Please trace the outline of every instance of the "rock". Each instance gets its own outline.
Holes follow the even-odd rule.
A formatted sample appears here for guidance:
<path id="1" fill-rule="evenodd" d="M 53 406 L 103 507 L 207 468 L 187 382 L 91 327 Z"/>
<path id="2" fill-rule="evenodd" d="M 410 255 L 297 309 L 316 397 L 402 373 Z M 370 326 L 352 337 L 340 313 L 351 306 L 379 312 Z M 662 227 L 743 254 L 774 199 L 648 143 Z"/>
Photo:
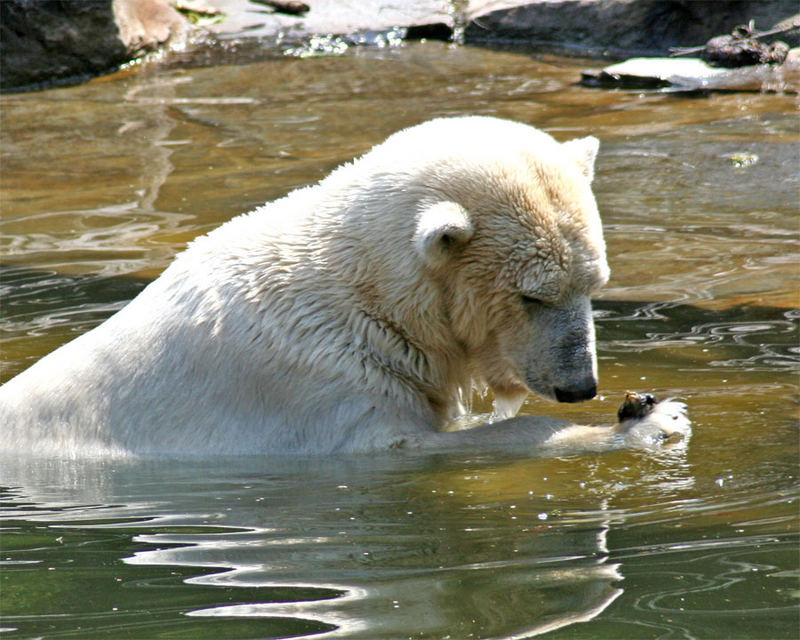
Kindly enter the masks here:
<path id="1" fill-rule="evenodd" d="M 308 0 L 309 10 L 299 15 L 291 15 L 278 11 L 255 0 L 209 0 L 226 16 L 225 20 L 209 27 L 210 31 L 223 40 L 232 38 L 243 39 L 255 38 L 266 42 L 275 41 L 299 41 L 316 36 L 341 36 L 386 31 L 396 28 L 423 28 L 432 25 L 452 26 L 452 3 L 448 0 L 404 0 L 400 2 L 388 0 L 354 0 L 348 3 L 337 0 Z"/>
<path id="2" fill-rule="evenodd" d="M 126 60 L 126 47 L 119 37 L 110 0 L 88 0 L 79 3 L 58 1 L 8 0 L 0 3 L 0 88 L 7 89 L 33 86 L 59 78 L 94 75 L 120 64 Z"/>
<path id="3" fill-rule="evenodd" d="M 76 81 L 113 70 L 122 64 L 165 43 L 178 41 L 186 35 L 187 22 L 164 0 L 1 0 L 0 9 L 0 90 L 38 88 L 56 82 Z"/>
<path id="4" fill-rule="evenodd" d="M 318 36 L 347 36 L 333 49 L 322 48 L 321 54 L 333 53 L 352 44 L 391 44 L 402 38 L 456 39 L 475 44 L 495 44 L 502 41 L 587 54 L 632 52 L 665 53 L 669 47 L 697 45 L 752 19 L 762 28 L 796 12 L 796 0 L 529 0 L 353 0 L 344 3 L 339 0 L 261 0 L 0 0 L 0 90 L 41 87 L 54 82 L 69 82 L 103 73 L 158 47 L 183 44 L 191 25 L 170 5 L 179 4 L 191 12 L 207 13 L 219 21 L 204 27 L 225 49 L 225 41 L 251 42 L 257 54 L 290 43 L 303 45 Z M 275 5 L 300 11 L 295 16 L 275 11 Z M 391 32 L 391 39 L 380 36 Z"/>
<path id="5" fill-rule="evenodd" d="M 125 45 L 128 57 L 132 59 L 144 53 L 155 50 L 164 45 L 180 46 L 184 44 L 189 28 L 187 21 L 174 9 L 170 0 L 113 0 L 112 4 L 116 23 L 119 29 L 119 37 Z"/>
<path id="6" fill-rule="evenodd" d="M 797 93 L 800 89 L 800 47 L 789 51 L 783 64 L 766 64 L 752 65 L 736 68 L 713 67 L 698 58 L 634 58 L 606 67 L 599 71 L 583 71 L 582 84 L 590 86 L 635 88 L 658 88 L 669 87 L 675 90 L 691 91 L 702 90 L 743 91 L 773 91 Z"/>
<path id="7" fill-rule="evenodd" d="M 798 8 L 797 0 L 691 0 L 551 0 L 520 2 L 505 1 L 505 7 L 495 8 L 498 3 L 491 0 L 473 1 L 469 5 L 470 21 L 465 32 L 465 42 L 484 43 L 500 40 L 550 48 L 554 45 L 583 53 L 599 53 L 647 55 L 666 55 L 670 48 L 694 46 L 722 33 L 728 33 L 737 25 L 753 20 L 760 27 L 770 26 L 796 13 Z"/>
<path id="8" fill-rule="evenodd" d="M 339 0 L 308 0 L 309 10 L 298 16 L 286 15 L 275 11 L 256 0 L 210 0 L 227 18 L 209 29 L 221 39 L 300 40 L 322 35 L 340 36 L 402 28 L 411 37 L 455 38 L 472 44 L 491 44 L 501 42 L 529 45 L 539 44 L 550 50 L 556 45 L 583 53 L 614 52 L 666 53 L 669 47 L 695 45 L 753 19 L 760 25 L 770 25 L 796 12 L 796 0 L 774 0 L 768 3 L 756 0 L 406 0 L 399 2 L 388 0 L 354 0 L 344 3 Z"/>
<path id="9" fill-rule="evenodd" d="M 700 58 L 712 66 L 718 67 L 735 68 L 757 64 L 779 64 L 783 62 L 788 52 L 788 45 L 780 41 L 767 45 L 760 42 L 753 38 L 738 38 L 734 35 L 731 36 L 720 36 L 710 39 L 700 54 Z"/>
<path id="10" fill-rule="evenodd" d="M 788 43 L 773 38 L 786 34 L 790 39 L 794 38 L 795 32 L 800 31 L 800 15 L 789 20 L 790 24 L 764 31 L 756 31 L 754 20 L 745 25 L 737 25 L 729 35 L 716 36 L 703 45 L 686 49 L 673 49 L 672 56 L 696 55 L 712 66 L 733 68 L 757 64 L 783 64 L 789 49 Z"/>

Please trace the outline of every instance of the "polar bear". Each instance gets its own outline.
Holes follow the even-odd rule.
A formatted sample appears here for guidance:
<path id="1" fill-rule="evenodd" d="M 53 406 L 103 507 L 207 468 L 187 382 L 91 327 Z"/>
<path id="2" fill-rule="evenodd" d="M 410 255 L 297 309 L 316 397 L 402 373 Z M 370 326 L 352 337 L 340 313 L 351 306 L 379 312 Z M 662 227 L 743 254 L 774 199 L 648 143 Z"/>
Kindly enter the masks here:
<path id="1" fill-rule="evenodd" d="M 533 126 L 489 117 L 455 117 L 434 120 L 403 130 L 319 182 L 233 219 L 195 241 L 155 280 L 124 308 L 102 324 L 45 357 L 0 388 L 0 450 L 65 455 L 148 455 L 359 452 L 396 447 L 482 447 L 504 442 L 523 447 L 545 442 L 568 424 L 546 419 L 512 418 L 529 391 L 562 402 L 586 401 L 596 395 L 597 371 L 590 296 L 609 279 L 601 220 L 590 187 L 599 142 L 591 137 L 560 143 Z M 460 413 L 475 387 L 491 389 L 507 420 L 468 431 L 444 432 L 440 428 Z M 600 433 L 602 439 L 620 430 L 614 427 Z"/>

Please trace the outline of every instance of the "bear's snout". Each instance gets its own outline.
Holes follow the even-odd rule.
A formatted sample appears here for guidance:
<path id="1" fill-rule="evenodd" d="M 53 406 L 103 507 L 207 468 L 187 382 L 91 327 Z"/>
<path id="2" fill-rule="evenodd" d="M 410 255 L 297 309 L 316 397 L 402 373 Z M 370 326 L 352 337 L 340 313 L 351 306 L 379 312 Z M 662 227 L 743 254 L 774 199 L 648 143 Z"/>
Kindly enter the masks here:
<path id="1" fill-rule="evenodd" d="M 585 401 L 591 399 L 596 396 L 597 390 L 597 381 L 593 378 L 587 378 L 581 386 L 565 388 L 554 387 L 554 393 L 558 402 L 572 403 Z"/>

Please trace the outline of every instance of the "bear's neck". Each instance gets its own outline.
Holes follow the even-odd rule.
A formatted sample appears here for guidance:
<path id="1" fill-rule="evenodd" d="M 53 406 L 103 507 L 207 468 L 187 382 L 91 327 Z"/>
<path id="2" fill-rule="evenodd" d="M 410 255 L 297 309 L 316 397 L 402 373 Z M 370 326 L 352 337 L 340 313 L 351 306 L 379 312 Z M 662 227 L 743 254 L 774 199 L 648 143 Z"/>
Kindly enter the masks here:
<path id="1" fill-rule="evenodd" d="M 363 353 L 376 368 L 383 372 L 389 380 L 398 381 L 406 387 L 410 393 L 423 399 L 441 424 L 463 412 L 462 397 L 467 393 L 471 393 L 471 380 L 464 350 L 457 342 L 449 345 L 442 342 L 432 343 L 428 335 L 423 338 L 413 333 L 414 323 L 406 321 L 402 323 L 362 310 L 359 322 L 351 328 L 354 335 L 359 335 Z"/>

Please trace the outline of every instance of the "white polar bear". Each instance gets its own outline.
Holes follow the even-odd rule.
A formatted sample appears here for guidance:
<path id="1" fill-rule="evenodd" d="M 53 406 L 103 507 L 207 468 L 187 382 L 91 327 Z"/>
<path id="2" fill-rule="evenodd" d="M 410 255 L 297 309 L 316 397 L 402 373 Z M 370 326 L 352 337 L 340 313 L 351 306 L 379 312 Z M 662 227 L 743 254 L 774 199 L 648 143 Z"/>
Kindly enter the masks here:
<path id="1" fill-rule="evenodd" d="M 592 137 L 561 143 L 531 126 L 487 117 L 436 119 L 400 132 L 355 161 L 339 168 L 324 180 L 234 219 L 196 241 L 126 307 L 102 324 L 47 356 L 0 388 L 0 450 L 73 455 L 295 453 L 354 452 L 398 446 L 485 446 L 505 442 L 522 447 L 547 441 L 567 423 L 522 417 L 467 431 L 440 433 L 439 428 L 463 410 L 462 401 L 476 387 L 488 386 L 511 416 L 529 391 L 567 403 L 594 397 L 597 383 L 594 330 L 589 297 L 609 276 L 601 224 L 590 185 L 599 141 Z"/>

